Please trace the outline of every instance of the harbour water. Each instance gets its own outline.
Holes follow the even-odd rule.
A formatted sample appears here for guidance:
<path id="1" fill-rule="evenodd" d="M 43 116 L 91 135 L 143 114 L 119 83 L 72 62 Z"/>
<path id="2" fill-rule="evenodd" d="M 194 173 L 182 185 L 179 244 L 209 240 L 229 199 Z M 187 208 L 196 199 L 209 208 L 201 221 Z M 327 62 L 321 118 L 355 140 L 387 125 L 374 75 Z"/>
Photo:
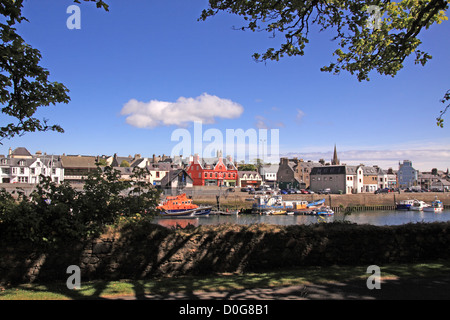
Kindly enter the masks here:
<path id="1" fill-rule="evenodd" d="M 440 213 L 417 211 L 399 211 L 391 210 L 365 211 L 355 212 L 346 216 L 342 213 L 335 213 L 334 215 L 321 217 L 301 215 L 261 215 L 257 214 L 227 215 L 211 215 L 207 217 L 191 218 L 155 218 L 155 222 L 166 227 L 185 227 L 189 225 L 197 226 L 204 225 L 213 225 L 227 223 L 244 224 L 267 223 L 265 224 L 288 225 L 313 224 L 320 222 L 327 222 L 340 221 L 344 220 L 359 224 L 384 225 L 398 225 L 410 223 L 427 222 L 437 222 L 450 221 L 450 210 L 446 209 Z"/>

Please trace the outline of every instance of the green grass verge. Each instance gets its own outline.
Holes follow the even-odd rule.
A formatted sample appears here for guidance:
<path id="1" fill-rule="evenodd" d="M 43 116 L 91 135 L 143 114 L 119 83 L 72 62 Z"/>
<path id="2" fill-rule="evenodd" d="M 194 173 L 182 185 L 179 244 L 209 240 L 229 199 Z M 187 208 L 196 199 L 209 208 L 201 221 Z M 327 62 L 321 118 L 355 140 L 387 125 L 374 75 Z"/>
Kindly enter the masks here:
<path id="1" fill-rule="evenodd" d="M 13 287 L 0 287 L 0 300 L 48 300 L 93 299 L 105 298 L 117 296 L 136 296 L 148 294 L 161 294 L 173 292 L 212 291 L 225 291 L 256 288 L 277 287 L 334 281 L 338 282 L 365 279 L 370 275 L 366 272 L 367 266 L 333 266 L 329 267 L 307 267 L 259 273 L 231 274 L 223 274 L 210 276 L 196 277 L 191 276 L 187 277 L 167 278 L 141 280 L 97 281 L 82 282 L 80 289 L 68 290 L 65 283 L 24 284 Z M 436 262 L 409 264 L 392 264 L 384 266 L 380 266 L 383 279 L 402 279 L 422 277 L 431 277 L 448 276 L 450 271 L 450 261 L 438 261 Z"/>

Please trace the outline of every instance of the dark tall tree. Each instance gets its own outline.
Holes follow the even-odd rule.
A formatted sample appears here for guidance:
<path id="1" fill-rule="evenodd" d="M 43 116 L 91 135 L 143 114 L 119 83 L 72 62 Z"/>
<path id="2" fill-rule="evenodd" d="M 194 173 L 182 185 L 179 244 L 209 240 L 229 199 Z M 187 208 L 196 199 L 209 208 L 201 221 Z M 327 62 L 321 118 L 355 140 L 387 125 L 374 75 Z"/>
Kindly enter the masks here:
<path id="1" fill-rule="evenodd" d="M 49 81 L 49 71 L 39 65 L 42 56 L 38 49 L 33 48 L 25 42 L 14 26 L 28 20 L 22 15 L 23 0 L 0 0 L 0 14 L 3 18 L 0 23 L 0 101 L 2 116 L 0 123 L 0 144 L 3 139 L 21 135 L 27 132 L 44 131 L 50 131 L 65 132 L 60 126 L 48 124 L 48 119 L 39 119 L 34 116 L 37 108 L 69 102 L 68 90 L 63 84 Z M 83 0 L 96 2 L 97 7 L 108 10 L 108 5 L 100 0 Z M 79 0 L 73 1 L 80 4 Z"/>

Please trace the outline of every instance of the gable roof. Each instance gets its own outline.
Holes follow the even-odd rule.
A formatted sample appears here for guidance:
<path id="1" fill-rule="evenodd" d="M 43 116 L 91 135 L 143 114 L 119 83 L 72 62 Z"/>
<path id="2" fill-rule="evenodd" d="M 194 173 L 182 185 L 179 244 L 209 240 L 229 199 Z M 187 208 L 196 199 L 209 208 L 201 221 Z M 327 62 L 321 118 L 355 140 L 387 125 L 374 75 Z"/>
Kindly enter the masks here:
<path id="1" fill-rule="evenodd" d="M 96 162 L 96 157 L 92 156 L 61 156 L 61 162 L 63 167 L 66 168 L 70 167 L 73 168 L 95 168 L 96 166 L 97 160 Z"/>
<path id="2" fill-rule="evenodd" d="M 173 169 L 175 170 L 170 170 L 161 180 L 161 186 L 163 186 L 163 187 L 167 185 L 171 182 L 176 178 L 177 178 L 180 173 L 182 173 L 185 177 L 186 180 L 190 180 L 190 183 L 193 183 L 193 180 L 187 172 L 183 169 Z"/>
<path id="3" fill-rule="evenodd" d="M 11 154 L 11 157 L 32 157 L 31 153 L 25 148 L 23 147 L 19 147 L 15 149 L 14 149 Z"/>

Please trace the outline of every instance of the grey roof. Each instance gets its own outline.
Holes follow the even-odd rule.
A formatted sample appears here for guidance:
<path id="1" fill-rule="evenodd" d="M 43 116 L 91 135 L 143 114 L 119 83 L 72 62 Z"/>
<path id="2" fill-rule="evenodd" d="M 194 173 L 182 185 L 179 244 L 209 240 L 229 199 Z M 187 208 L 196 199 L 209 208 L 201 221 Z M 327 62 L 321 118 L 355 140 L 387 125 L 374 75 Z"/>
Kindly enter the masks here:
<path id="1" fill-rule="evenodd" d="M 150 172 L 150 170 L 156 171 L 154 170 L 165 171 L 169 171 L 173 169 L 179 169 L 179 167 L 177 164 L 173 164 L 169 162 L 159 162 L 155 163 L 150 163 L 147 167 L 147 168 Z"/>
<path id="2" fill-rule="evenodd" d="M 276 173 L 278 172 L 279 164 L 272 164 L 270 165 L 265 165 L 261 166 L 260 171 L 260 173 L 264 175 L 264 174 L 269 173 Z"/>
<path id="3" fill-rule="evenodd" d="M 25 156 L 29 157 L 33 156 L 31 154 L 26 148 L 22 147 L 19 147 L 13 150 L 11 155 L 14 156 Z"/>
<path id="4" fill-rule="evenodd" d="M 61 159 L 59 156 L 51 156 L 45 155 L 47 156 L 37 156 L 39 157 L 34 156 L 31 158 L 2 158 L 0 162 L 0 166 L 19 167 L 29 167 L 39 160 L 41 162 L 47 167 L 58 168 L 62 168 L 62 164 Z"/>
<path id="5" fill-rule="evenodd" d="M 255 176 L 257 178 L 261 178 L 260 174 L 256 171 L 238 171 L 238 174 L 239 178 L 242 178 L 244 174 L 247 174 L 247 176 L 251 174 Z"/>
<path id="6" fill-rule="evenodd" d="M 187 179 L 192 180 L 190 181 L 192 184 L 193 180 L 192 179 L 187 172 L 183 169 L 173 169 L 175 170 L 170 170 L 161 180 L 161 186 L 165 186 L 175 179 L 180 173 L 183 173 Z"/>
<path id="7" fill-rule="evenodd" d="M 345 165 L 340 165 L 336 166 L 331 166 L 313 167 L 310 174 L 310 175 L 314 175 L 331 174 L 347 174 L 347 169 Z"/>
<path id="8" fill-rule="evenodd" d="M 215 166 L 216 166 L 219 161 L 220 158 L 218 157 L 215 157 L 211 158 L 201 158 L 200 157 L 199 162 L 203 168 L 204 169 L 206 169 L 208 165 L 212 170 Z M 234 162 L 226 158 L 221 158 L 223 163 L 227 168 L 227 170 L 237 170 L 237 169 L 234 164 Z"/>
<path id="9" fill-rule="evenodd" d="M 114 170 L 121 171 L 119 172 L 123 175 L 131 175 L 133 172 L 133 168 L 131 167 L 122 167 L 118 166 L 120 167 L 113 167 Z"/>

